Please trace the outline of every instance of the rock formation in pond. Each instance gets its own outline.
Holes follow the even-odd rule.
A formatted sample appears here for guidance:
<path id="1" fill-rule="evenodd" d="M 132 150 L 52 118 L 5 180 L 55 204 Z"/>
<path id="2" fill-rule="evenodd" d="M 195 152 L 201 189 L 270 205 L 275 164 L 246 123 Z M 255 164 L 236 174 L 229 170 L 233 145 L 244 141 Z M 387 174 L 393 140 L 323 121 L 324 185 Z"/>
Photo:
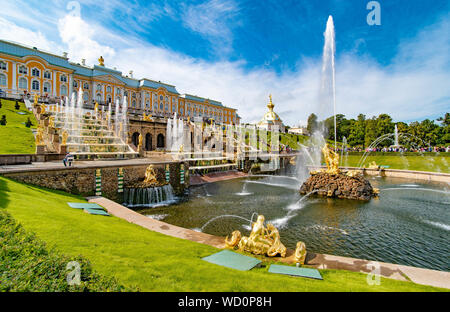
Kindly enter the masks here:
<path id="1" fill-rule="evenodd" d="M 339 159 L 339 155 L 330 149 L 326 144 L 322 150 L 327 167 L 328 169 L 311 172 L 311 176 L 303 183 L 300 189 L 300 194 L 307 194 L 313 192 L 321 196 L 342 198 L 364 200 L 369 200 L 373 197 L 376 197 L 378 193 L 377 189 L 372 187 L 370 183 L 361 173 L 354 171 L 348 171 L 347 173 L 343 173 L 338 169 Z"/>

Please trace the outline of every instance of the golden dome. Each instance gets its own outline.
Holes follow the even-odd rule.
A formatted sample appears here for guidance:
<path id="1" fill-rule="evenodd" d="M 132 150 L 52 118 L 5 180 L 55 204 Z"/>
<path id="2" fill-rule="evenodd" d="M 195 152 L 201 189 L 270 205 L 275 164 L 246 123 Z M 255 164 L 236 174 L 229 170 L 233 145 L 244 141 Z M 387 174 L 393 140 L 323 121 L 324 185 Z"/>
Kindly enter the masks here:
<path id="1" fill-rule="evenodd" d="M 279 116 L 273 111 L 274 105 L 272 102 L 272 97 L 273 96 L 269 95 L 269 99 L 270 99 L 269 103 L 267 106 L 269 110 L 264 116 L 260 122 L 259 121 L 260 126 L 262 124 L 278 124 L 282 123 L 282 122 Z"/>

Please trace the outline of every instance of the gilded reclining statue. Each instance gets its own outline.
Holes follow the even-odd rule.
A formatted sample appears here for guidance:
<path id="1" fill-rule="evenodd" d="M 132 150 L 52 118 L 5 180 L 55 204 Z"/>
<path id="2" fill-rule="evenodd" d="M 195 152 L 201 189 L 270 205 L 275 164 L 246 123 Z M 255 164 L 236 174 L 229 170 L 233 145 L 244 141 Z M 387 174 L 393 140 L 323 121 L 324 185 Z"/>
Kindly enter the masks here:
<path id="1" fill-rule="evenodd" d="M 227 247 L 234 248 L 236 247 L 241 251 L 249 252 L 258 255 L 265 255 L 273 257 L 279 254 L 284 258 L 286 255 L 286 247 L 282 244 L 278 230 L 272 224 L 268 224 L 266 229 L 264 225 L 264 215 L 259 215 L 256 222 L 253 223 L 251 232 L 248 237 L 244 236 L 241 237 L 241 233 L 237 230 L 233 232 L 231 238 L 226 237 L 225 242 Z"/>

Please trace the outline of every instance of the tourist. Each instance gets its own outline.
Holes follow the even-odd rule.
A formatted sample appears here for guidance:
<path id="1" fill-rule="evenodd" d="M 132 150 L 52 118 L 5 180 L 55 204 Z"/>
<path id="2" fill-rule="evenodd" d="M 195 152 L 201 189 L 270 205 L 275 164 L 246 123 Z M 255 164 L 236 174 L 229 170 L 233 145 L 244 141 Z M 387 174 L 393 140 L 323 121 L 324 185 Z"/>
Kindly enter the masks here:
<path id="1" fill-rule="evenodd" d="M 73 155 L 72 155 L 69 153 L 67 153 L 64 158 L 63 161 L 64 166 L 67 167 L 67 164 L 70 168 L 72 165 L 72 163 L 74 159 Z"/>

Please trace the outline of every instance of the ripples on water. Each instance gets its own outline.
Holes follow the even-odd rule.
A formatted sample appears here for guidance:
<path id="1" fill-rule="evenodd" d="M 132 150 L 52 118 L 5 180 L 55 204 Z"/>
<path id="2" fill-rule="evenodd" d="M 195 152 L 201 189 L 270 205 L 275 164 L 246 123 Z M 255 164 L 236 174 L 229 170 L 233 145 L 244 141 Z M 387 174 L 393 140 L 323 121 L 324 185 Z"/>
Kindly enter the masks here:
<path id="1" fill-rule="evenodd" d="M 450 218 L 450 193 L 446 184 L 430 184 L 402 179 L 380 178 L 371 181 L 372 185 L 381 189 L 380 197 L 367 202 L 322 198 L 312 195 L 308 198 L 304 198 L 298 194 L 299 184 L 293 178 L 269 177 L 240 179 L 218 182 L 200 187 L 191 188 L 189 199 L 178 204 L 166 207 L 147 209 L 140 212 L 146 215 L 164 215 L 163 221 L 184 227 L 198 230 L 211 219 L 223 215 L 235 215 L 250 220 L 253 212 L 265 215 L 266 221 L 278 226 L 283 243 L 289 248 L 295 248 L 296 242 L 300 240 L 305 242 L 309 251 L 409 265 L 447 271 L 450 270 L 449 244 Z M 225 236 L 237 229 L 247 236 L 250 230 L 249 224 L 241 219 L 224 217 L 211 222 L 204 228 L 205 232 L 215 235 Z"/>

